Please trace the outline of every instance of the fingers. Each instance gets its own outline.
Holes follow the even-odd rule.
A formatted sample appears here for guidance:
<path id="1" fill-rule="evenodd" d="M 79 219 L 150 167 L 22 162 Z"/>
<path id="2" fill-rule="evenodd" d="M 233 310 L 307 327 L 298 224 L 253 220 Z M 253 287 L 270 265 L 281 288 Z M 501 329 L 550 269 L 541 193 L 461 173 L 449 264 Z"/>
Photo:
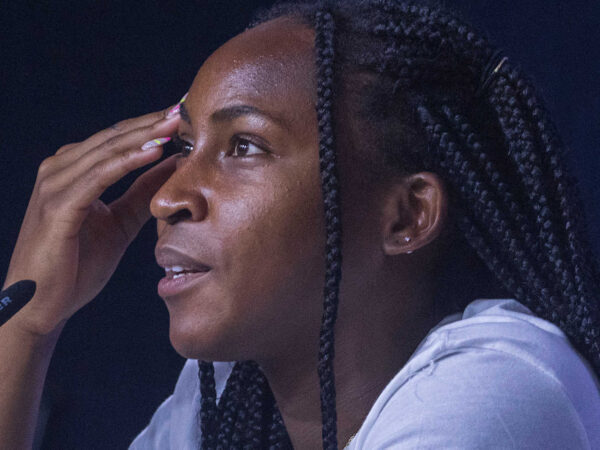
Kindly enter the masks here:
<path id="1" fill-rule="evenodd" d="M 59 148 L 60 149 L 56 152 L 56 156 L 57 155 L 61 154 L 81 144 L 80 142 L 77 142 L 73 143 L 67 144 Z"/>
<path id="2" fill-rule="evenodd" d="M 55 155 L 45 159 L 39 167 L 35 188 L 40 202 L 42 213 L 52 215 L 61 214 L 65 233 L 76 233 L 87 214 L 91 204 L 99 198 L 105 190 L 130 172 L 160 158 L 163 152 L 161 145 L 143 150 L 144 143 L 175 134 L 179 121 L 179 114 L 167 115 L 170 109 L 164 110 L 121 122 L 114 127 L 100 132 L 80 143 L 75 143 L 62 147 Z M 168 164 L 151 171 L 151 175 L 144 176 L 115 207 L 120 208 L 131 208 L 130 204 L 141 195 L 139 186 L 150 183 L 166 171 Z M 141 226 L 148 219 L 135 209 L 133 222 L 134 226 L 126 224 L 133 235 L 138 234 L 134 227 Z"/>
<path id="3" fill-rule="evenodd" d="M 67 155 L 50 157 L 50 163 L 44 165 L 45 161 L 40 168 L 44 170 L 43 175 L 46 179 L 46 183 L 52 185 L 56 190 L 70 186 L 79 178 L 103 162 L 113 158 L 126 158 L 124 153 L 129 152 L 138 153 L 143 144 L 158 137 L 171 136 L 177 129 L 178 120 L 163 118 L 153 123 L 134 129 L 128 132 L 111 137 L 96 147 L 82 154 L 79 158 L 74 157 L 77 150 L 67 150 Z M 150 148 L 150 154 L 156 151 Z"/>
<path id="4" fill-rule="evenodd" d="M 70 178 L 69 172 L 75 172 L 79 175 L 71 184 L 72 189 L 77 192 L 77 201 L 71 206 L 75 209 L 84 210 L 110 186 L 132 171 L 158 159 L 162 154 L 162 146 L 154 147 L 148 150 L 142 150 L 141 146 L 146 136 L 137 135 L 134 142 L 128 150 L 124 151 L 107 152 L 106 158 L 91 161 L 91 165 L 88 157 L 77 162 L 72 169 L 61 174 L 61 183 Z M 117 150 L 123 148 L 119 146 Z"/>
<path id="5" fill-rule="evenodd" d="M 151 148 L 152 147 L 143 145 L 154 141 L 158 138 L 167 138 L 176 132 L 178 121 L 161 119 L 161 120 L 142 127 L 136 128 L 128 132 L 113 136 L 96 147 L 84 154 L 78 159 L 72 163 L 74 170 L 85 171 L 92 167 L 99 162 L 107 159 L 122 152 Z"/>
<path id="6" fill-rule="evenodd" d="M 131 171 L 157 160 L 162 154 L 162 146 L 154 147 L 148 150 L 141 150 L 142 145 L 155 131 L 162 135 L 174 132 L 176 127 L 176 121 L 165 121 L 142 130 L 135 130 L 124 136 L 114 139 L 117 141 L 95 154 L 91 152 L 81 158 L 73 164 L 48 176 L 46 172 L 51 171 L 52 161 L 45 160 L 40 167 L 38 178 L 36 184 L 37 194 L 41 202 L 43 215 L 61 216 L 62 230 L 67 236 L 78 233 L 82 223 L 88 213 L 91 204 L 98 199 L 107 188 L 118 181 Z M 141 183 L 147 182 L 144 177 Z"/>
<path id="7" fill-rule="evenodd" d="M 61 170 L 89 154 L 92 153 L 97 157 L 103 157 L 103 154 L 98 155 L 101 149 L 114 148 L 119 145 L 125 145 L 132 140 L 126 139 L 140 129 L 143 135 L 149 134 L 144 139 L 149 140 L 156 137 L 168 136 L 166 135 L 152 135 L 152 133 L 160 133 L 161 126 L 169 123 L 173 125 L 173 131 L 169 131 L 170 134 L 175 130 L 178 122 L 179 116 L 166 117 L 166 110 L 121 122 L 125 124 L 119 128 L 123 131 L 119 132 L 108 129 L 100 132 L 80 143 L 71 144 L 61 147 L 52 159 L 54 160 L 53 166 L 56 171 Z"/>
<path id="8" fill-rule="evenodd" d="M 138 117 L 125 120 L 118 122 L 107 128 L 95 134 L 83 141 L 78 143 L 65 145 L 56 152 L 56 155 L 61 155 L 68 152 L 71 160 L 75 157 L 79 157 L 82 154 L 99 145 L 111 138 L 128 132 L 138 128 L 150 125 L 166 118 L 168 112 L 171 108 L 154 112 Z"/>
<path id="9" fill-rule="evenodd" d="M 177 158 L 173 155 L 158 164 L 138 177 L 128 190 L 118 199 L 111 203 L 109 207 L 122 227 L 130 243 L 134 239 L 143 225 L 147 222 L 151 215 L 149 206 L 152 198 L 161 186 L 164 184 L 174 171 L 176 167 Z"/>

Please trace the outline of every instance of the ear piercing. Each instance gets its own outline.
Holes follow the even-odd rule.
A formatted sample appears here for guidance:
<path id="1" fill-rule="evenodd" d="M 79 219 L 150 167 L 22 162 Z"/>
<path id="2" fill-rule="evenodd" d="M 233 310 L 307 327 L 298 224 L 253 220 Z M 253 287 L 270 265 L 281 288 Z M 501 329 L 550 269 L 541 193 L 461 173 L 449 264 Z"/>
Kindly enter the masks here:
<path id="1" fill-rule="evenodd" d="M 412 238 L 408 236 L 406 236 L 403 238 L 406 243 L 407 243 L 411 242 Z M 413 252 L 413 250 L 409 250 L 405 252 L 407 253 L 405 254 L 412 254 Z M 398 239 L 397 241 L 399 244 L 400 240 L 400 239 Z"/>
<path id="2" fill-rule="evenodd" d="M 411 238 L 407 236 L 404 239 L 406 243 L 409 243 L 411 240 Z M 414 253 L 413 252 L 412 250 L 409 250 L 405 253 L 410 254 Z"/>

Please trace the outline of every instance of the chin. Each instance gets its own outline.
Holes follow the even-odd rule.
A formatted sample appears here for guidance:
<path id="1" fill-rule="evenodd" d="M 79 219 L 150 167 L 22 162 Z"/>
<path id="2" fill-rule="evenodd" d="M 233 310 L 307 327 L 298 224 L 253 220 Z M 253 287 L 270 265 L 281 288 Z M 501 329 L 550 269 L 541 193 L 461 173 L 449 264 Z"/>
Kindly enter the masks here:
<path id="1" fill-rule="evenodd" d="M 236 346 L 227 343 L 225 338 L 218 333 L 218 329 L 208 324 L 203 324 L 197 321 L 193 323 L 176 321 L 171 316 L 169 331 L 169 338 L 172 346 L 178 354 L 187 359 L 203 360 L 208 361 L 233 361 L 242 359 L 244 358 L 236 358 L 235 352 L 230 351 Z"/>

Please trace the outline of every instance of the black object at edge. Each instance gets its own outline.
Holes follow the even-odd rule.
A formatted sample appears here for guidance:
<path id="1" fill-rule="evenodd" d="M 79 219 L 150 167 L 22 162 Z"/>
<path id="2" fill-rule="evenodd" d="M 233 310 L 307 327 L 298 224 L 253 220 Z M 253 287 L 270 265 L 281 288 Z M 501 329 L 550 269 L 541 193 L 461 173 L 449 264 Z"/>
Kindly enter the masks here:
<path id="1" fill-rule="evenodd" d="M 0 292 L 0 327 L 11 318 L 24 306 L 33 298 L 36 290 L 36 283 L 32 280 L 22 280 L 13 284 L 6 289 Z"/>

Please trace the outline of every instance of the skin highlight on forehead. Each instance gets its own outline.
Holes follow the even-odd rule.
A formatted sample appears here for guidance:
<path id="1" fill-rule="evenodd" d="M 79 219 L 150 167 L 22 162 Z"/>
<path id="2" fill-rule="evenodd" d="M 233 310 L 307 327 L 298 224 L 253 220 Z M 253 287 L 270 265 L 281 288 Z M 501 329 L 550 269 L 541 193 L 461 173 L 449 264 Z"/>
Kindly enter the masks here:
<path id="1" fill-rule="evenodd" d="M 314 55 L 314 32 L 305 26 L 292 22 L 291 19 L 281 18 L 260 25 L 234 37 L 213 53 L 204 63 L 197 74 L 194 85 L 213 86 L 218 85 L 220 89 L 219 104 L 210 109 L 216 110 L 225 105 L 247 103 L 279 117 L 286 122 L 302 121 L 301 115 L 314 109 L 316 102 L 316 73 Z M 289 109 L 289 103 L 297 105 L 292 111 L 275 111 L 275 107 L 281 106 L 280 110 Z M 201 80 L 205 83 L 195 83 Z M 203 95 L 199 92 L 195 95 Z"/>
<path id="2" fill-rule="evenodd" d="M 278 124 L 283 128 L 287 128 L 286 122 L 282 119 L 251 105 L 239 104 L 241 105 L 235 105 L 223 108 L 213 112 L 210 117 L 211 122 L 216 123 L 222 123 L 232 121 L 242 116 L 249 115 L 260 116 Z M 182 120 L 191 125 L 191 119 L 187 108 L 182 104 L 180 108 L 180 113 Z"/>

